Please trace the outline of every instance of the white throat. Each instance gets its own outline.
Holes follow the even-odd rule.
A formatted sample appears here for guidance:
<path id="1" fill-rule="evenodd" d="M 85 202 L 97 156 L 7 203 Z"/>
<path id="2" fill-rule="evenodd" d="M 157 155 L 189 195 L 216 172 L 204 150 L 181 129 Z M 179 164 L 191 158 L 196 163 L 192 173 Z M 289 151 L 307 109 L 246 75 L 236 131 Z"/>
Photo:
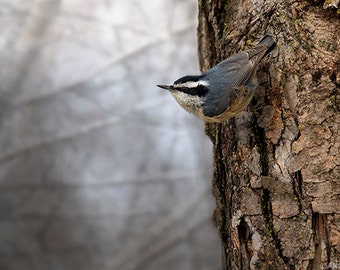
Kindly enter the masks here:
<path id="1" fill-rule="evenodd" d="M 189 94 L 175 90 L 172 90 L 171 93 L 175 99 L 185 110 L 189 112 L 197 115 L 197 114 L 202 106 L 203 102 L 202 98 L 201 98 L 198 96 L 189 95 Z"/>

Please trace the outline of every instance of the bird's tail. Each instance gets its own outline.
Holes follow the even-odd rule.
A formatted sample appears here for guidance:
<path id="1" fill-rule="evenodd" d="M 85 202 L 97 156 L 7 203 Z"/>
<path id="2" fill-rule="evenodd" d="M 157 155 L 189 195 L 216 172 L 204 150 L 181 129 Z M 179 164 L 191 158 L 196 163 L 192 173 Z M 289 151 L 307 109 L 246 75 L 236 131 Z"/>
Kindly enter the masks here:
<path id="1" fill-rule="evenodd" d="M 266 51 L 264 55 L 263 54 L 262 58 L 264 57 L 272 51 L 276 46 L 276 44 L 272 37 L 268 35 L 265 35 L 259 42 L 256 47 L 260 46 L 264 46 L 266 47 Z"/>

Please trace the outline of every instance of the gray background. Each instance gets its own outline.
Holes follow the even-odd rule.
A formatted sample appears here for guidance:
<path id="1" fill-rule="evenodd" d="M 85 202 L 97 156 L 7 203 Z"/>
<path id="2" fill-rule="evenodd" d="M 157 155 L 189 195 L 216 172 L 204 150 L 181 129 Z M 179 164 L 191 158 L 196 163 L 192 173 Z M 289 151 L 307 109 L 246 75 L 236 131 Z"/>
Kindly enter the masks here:
<path id="1" fill-rule="evenodd" d="M 195 0 L 63 0 L 0 0 L 0 244 L 0 269 L 35 269 L 81 270 L 108 269 L 220 269 L 221 262 L 219 239 L 210 219 L 213 211 L 213 200 L 211 194 L 211 145 L 203 131 L 203 123 L 183 111 L 166 91 L 156 88 L 156 84 L 170 84 L 181 75 L 198 73 L 196 41 L 197 9 Z"/>

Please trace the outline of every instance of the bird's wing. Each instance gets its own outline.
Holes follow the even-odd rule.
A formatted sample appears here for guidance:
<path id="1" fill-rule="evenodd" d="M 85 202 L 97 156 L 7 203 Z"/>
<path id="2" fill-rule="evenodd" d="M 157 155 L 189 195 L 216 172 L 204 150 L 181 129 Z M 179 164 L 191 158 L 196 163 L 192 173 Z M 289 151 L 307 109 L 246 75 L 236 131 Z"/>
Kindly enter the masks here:
<path id="1" fill-rule="evenodd" d="M 233 87 L 238 87 L 246 83 L 254 71 L 255 71 L 258 64 L 265 54 L 267 49 L 265 46 L 259 46 L 252 49 L 235 54 L 218 64 L 226 74 L 228 78 L 228 84 Z"/>
<path id="2" fill-rule="evenodd" d="M 252 49 L 235 54 L 220 63 L 208 71 L 215 81 L 219 82 L 219 87 L 211 87 L 214 92 L 214 88 L 219 89 L 225 89 L 223 91 L 212 93 L 207 97 L 214 106 L 205 107 L 203 112 L 206 116 L 211 117 L 221 114 L 229 107 L 231 102 L 237 97 L 237 92 L 235 92 L 239 87 L 246 84 L 256 69 L 259 62 L 266 52 L 266 46 L 259 46 Z M 222 85 L 224 81 L 225 85 Z"/>

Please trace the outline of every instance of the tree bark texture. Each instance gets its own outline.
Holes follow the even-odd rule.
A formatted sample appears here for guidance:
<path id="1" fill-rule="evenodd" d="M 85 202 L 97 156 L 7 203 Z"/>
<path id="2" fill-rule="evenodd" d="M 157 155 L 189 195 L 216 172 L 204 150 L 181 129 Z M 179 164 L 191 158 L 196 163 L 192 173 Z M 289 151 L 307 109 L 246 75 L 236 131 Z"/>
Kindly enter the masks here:
<path id="1" fill-rule="evenodd" d="M 201 1 L 199 3 L 199 17 L 198 36 L 200 63 L 203 72 L 231 54 L 254 46 L 265 33 L 272 35 L 277 42 L 277 48 L 262 62 L 258 72 L 260 87 L 247 111 L 241 115 L 222 124 L 206 124 L 206 131 L 214 143 L 214 169 L 213 190 L 217 205 L 213 216 L 223 242 L 224 254 L 224 269 L 329 269 L 340 269 L 340 171 L 339 160 L 340 140 L 339 136 L 340 80 L 340 17 L 335 8 L 324 9 L 322 2 L 317 1 L 247 0 L 243 1 L 229 0 Z"/>

